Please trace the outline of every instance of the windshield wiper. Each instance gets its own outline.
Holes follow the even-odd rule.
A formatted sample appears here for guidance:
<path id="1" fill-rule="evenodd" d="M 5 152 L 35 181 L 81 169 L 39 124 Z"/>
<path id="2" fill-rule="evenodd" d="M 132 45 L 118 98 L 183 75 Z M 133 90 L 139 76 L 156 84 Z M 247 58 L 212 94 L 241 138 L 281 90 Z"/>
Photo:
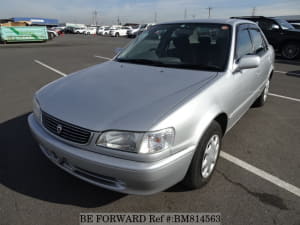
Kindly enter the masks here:
<path id="1" fill-rule="evenodd" d="M 159 61 L 144 59 L 125 59 L 117 58 L 116 60 L 119 62 L 124 62 L 131 63 L 142 64 L 147 65 L 160 66 L 165 65 L 165 64 Z"/>

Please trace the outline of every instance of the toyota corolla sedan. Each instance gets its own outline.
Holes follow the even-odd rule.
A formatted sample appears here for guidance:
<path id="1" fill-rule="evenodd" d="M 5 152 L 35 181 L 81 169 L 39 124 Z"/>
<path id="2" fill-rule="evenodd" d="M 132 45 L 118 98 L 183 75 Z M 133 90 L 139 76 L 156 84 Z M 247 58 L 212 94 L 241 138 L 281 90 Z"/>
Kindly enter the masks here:
<path id="1" fill-rule="evenodd" d="M 80 71 L 55 81 L 38 90 L 33 99 L 33 112 L 28 118 L 29 126 L 43 153 L 56 165 L 71 174 L 81 179 L 104 188 L 120 192 L 134 194 L 150 194 L 164 190 L 181 181 L 190 188 L 199 188 L 209 181 L 216 167 L 221 147 L 222 138 L 252 105 L 261 106 L 266 102 L 269 86 L 273 71 L 274 51 L 259 28 L 255 23 L 245 20 L 229 19 L 227 20 L 203 20 L 181 21 L 159 24 L 144 32 L 124 49 L 112 60 Z"/>

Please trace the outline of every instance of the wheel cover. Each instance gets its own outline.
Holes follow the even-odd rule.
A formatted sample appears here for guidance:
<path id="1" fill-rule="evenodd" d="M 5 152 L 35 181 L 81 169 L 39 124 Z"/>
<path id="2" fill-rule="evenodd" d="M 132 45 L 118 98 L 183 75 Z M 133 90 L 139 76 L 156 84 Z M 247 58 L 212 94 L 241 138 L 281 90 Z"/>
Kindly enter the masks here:
<path id="1" fill-rule="evenodd" d="M 220 138 L 219 136 L 215 134 L 209 140 L 206 146 L 206 148 L 203 156 L 201 168 L 201 174 L 203 178 L 206 178 L 210 176 L 214 169 L 218 156 L 220 148 Z"/>
<path id="2" fill-rule="evenodd" d="M 264 91 L 263 99 L 264 101 L 265 102 L 267 98 L 269 90 L 270 81 L 268 80 L 265 86 Z"/>
<path id="3" fill-rule="evenodd" d="M 300 51 L 299 47 L 293 44 L 291 44 L 287 45 L 285 48 L 284 46 L 283 52 L 283 56 L 289 59 L 294 59 L 299 53 L 299 49 Z"/>

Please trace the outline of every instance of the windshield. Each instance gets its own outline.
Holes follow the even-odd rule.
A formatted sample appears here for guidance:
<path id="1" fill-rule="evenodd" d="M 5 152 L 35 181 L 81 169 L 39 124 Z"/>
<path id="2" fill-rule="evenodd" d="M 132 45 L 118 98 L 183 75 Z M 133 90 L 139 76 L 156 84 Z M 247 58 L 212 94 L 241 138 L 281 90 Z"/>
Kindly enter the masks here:
<path id="1" fill-rule="evenodd" d="M 294 29 L 294 27 L 289 23 L 285 20 L 281 19 L 276 19 L 277 23 L 280 23 L 278 24 L 282 27 L 281 28 L 285 30 L 290 29 Z"/>
<path id="2" fill-rule="evenodd" d="M 153 26 L 150 30 L 144 32 L 119 55 L 116 59 L 117 61 L 122 62 L 151 65 L 153 66 L 170 67 L 191 69 L 206 70 L 223 71 L 226 67 L 229 49 L 230 47 L 231 27 L 228 25 L 203 23 L 181 23 L 179 24 L 165 24 Z"/>

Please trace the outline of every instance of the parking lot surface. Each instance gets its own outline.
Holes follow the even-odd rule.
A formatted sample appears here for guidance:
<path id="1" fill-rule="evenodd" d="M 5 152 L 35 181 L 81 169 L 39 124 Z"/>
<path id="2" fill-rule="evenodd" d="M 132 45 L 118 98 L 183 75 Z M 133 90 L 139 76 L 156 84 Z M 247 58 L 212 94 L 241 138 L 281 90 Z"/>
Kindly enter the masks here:
<path id="1" fill-rule="evenodd" d="M 252 166 L 250 169 L 240 165 L 238 160 L 229 161 L 225 156 L 220 158 L 216 171 L 210 183 L 201 189 L 190 191 L 179 184 L 163 192 L 148 196 L 126 195 L 110 191 L 91 185 L 68 174 L 55 166 L 42 154 L 30 133 L 27 123 L 27 117 L 32 107 L 32 97 L 36 90 L 50 82 L 76 71 L 105 61 L 113 56 L 115 48 L 124 46 L 131 40 L 126 38 L 114 38 L 94 36 L 66 35 L 46 43 L 9 44 L 0 46 L 0 101 L 1 105 L 0 116 L 0 225 L 65 224 L 78 224 L 80 212 L 220 212 L 222 216 L 222 224 L 251 224 L 300 225 L 300 191 L 300 77 L 296 75 L 300 70 L 300 62 L 277 59 L 269 97 L 264 108 L 252 108 L 248 112 L 224 138 L 222 151 Z M 263 172 L 273 176 L 271 182 Z M 257 174 L 251 168 L 260 169 Z"/>

